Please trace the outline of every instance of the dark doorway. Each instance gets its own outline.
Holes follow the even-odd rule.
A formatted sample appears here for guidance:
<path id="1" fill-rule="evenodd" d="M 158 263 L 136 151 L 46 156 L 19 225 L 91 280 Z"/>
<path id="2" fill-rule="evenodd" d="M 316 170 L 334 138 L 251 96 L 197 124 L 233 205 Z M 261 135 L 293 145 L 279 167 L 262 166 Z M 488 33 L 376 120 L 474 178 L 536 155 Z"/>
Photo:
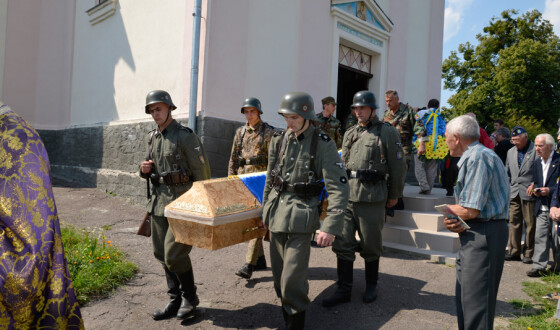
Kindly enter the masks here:
<path id="1" fill-rule="evenodd" d="M 357 70 L 343 65 L 339 65 L 338 70 L 337 100 L 337 110 L 336 117 L 342 122 L 342 131 L 344 131 L 347 119 L 350 113 L 350 107 L 353 97 L 356 92 L 368 89 L 368 85 L 369 79 L 373 77 L 373 75 L 363 72 Z"/>

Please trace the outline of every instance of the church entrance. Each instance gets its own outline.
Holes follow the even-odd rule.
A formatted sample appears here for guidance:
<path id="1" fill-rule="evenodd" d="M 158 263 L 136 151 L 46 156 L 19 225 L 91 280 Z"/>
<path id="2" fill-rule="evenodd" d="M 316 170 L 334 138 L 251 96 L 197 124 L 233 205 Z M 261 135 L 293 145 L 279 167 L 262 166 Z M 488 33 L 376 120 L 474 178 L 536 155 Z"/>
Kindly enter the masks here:
<path id="1" fill-rule="evenodd" d="M 350 114 L 350 106 L 352 103 L 353 97 L 356 92 L 364 90 L 368 90 L 369 79 L 373 77 L 373 75 L 355 69 L 341 64 L 339 64 L 338 70 L 337 99 L 337 110 L 336 117 L 341 121 L 342 125 L 341 133 L 343 134 L 345 130 L 348 117 Z"/>

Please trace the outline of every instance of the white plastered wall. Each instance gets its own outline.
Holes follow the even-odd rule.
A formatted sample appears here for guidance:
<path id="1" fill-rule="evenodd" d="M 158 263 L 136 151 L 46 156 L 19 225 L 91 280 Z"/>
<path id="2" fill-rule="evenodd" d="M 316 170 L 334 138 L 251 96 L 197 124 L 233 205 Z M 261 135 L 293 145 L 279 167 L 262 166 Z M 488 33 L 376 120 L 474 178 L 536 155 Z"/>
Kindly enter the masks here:
<path id="1" fill-rule="evenodd" d="M 0 0 L 0 100 L 4 99 L 3 98 L 4 74 L 5 61 L 6 37 L 7 18 L 7 14 L 8 0 Z"/>
<path id="2" fill-rule="evenodd" d="M 150 90 L 159 89 L 167 90 L 178 108 L 174 113 L 175 117 L 187 116 L 188 110 L 188 93 L 190 86 L 190 51 L 192 39 L 192 15 L 193 1 L 153 0 L 118 0 L 116 13 L 96 25 L 92 25 L 86 12 L 92 4 L 86 1 L 77 1 L 76 12 L 74 58 L 72 84 L 72 126 L 93 125 L 100 123 L 122 123 L 152 119 L 144 113 L 145 96 Z"/>

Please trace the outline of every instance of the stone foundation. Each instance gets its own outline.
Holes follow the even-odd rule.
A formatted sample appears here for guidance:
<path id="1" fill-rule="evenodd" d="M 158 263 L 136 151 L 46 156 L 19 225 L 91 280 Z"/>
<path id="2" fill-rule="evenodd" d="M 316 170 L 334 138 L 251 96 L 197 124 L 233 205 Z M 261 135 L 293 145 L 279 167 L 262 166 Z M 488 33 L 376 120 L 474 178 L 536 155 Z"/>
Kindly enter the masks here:
<path id="1" fill-rule="evenodd" d="M 48 152 L 53 178 L 76 183 L 88 187 L 95 187 L 115 195 L 126 198 L 132 202 L 142 204 L 146 202 L 146 182 L 138 176 L 139 164 L 146 158 L 147 144 L 147 135 L 156 125 L 152 122 L 144 122 L 129 124 L 73 128 L 62 130 L 38 130 Z M 210 162 L 213 177 L 222 177 L 227 175 L 227 168 L 235 130 L 244 123 L 224 120 L 218 118 L 204 117 L 198 120 L 198 131 Z M 182 124 L 187 125 L 188 120 L 179 120 Z"/>

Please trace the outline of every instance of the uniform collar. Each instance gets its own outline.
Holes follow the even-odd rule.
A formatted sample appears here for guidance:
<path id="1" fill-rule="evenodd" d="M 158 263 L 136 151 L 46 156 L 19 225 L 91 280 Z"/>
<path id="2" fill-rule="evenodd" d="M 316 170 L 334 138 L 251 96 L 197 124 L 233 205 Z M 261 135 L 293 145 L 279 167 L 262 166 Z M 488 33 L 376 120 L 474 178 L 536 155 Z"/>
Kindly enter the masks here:
<path id="1" fill-rule="evenodd" d="M 293 138 L 297 139 L 298 142 L 300 142 L 306 138 L 307 137 L 312 135 L 315 128 L 313 124 L 311 122 L 309 126 L 304 132 L 303 132 L 296 137 L 294 132 L 291 132 L 290 134 Z"/>
<path id="2" fill-rule="evenodd" d="M 254 127 L 254 128 L 249 125 L 249 123 L 246 123 L 246 131 L 249 132 L 255 131 L 259 131 L 263 124 L 263 121 L 261 120 L 259 120 L 255 126 Z"/>
<path id="3" fill-rule="evenodd" d="M 156 135 L 161 134 L 165 136 L 166 135 L 170 132 L 174 131 L 177 125 L 177 122 L 174 118 L 171 123 L 162 131 L 160 132 L 158 127 L 156 130 Z"/>
<path id="4" fill-rule="evenodd" d="M 362 126 L 358 124 L 358 131 L 360 131 L 360 132 L 365 130 L 369 130 L 372 126 L 378 122 L 379 122 L 377 115 L 373 115 L 375 116 L 365 125 L 367 126 Z"/>

